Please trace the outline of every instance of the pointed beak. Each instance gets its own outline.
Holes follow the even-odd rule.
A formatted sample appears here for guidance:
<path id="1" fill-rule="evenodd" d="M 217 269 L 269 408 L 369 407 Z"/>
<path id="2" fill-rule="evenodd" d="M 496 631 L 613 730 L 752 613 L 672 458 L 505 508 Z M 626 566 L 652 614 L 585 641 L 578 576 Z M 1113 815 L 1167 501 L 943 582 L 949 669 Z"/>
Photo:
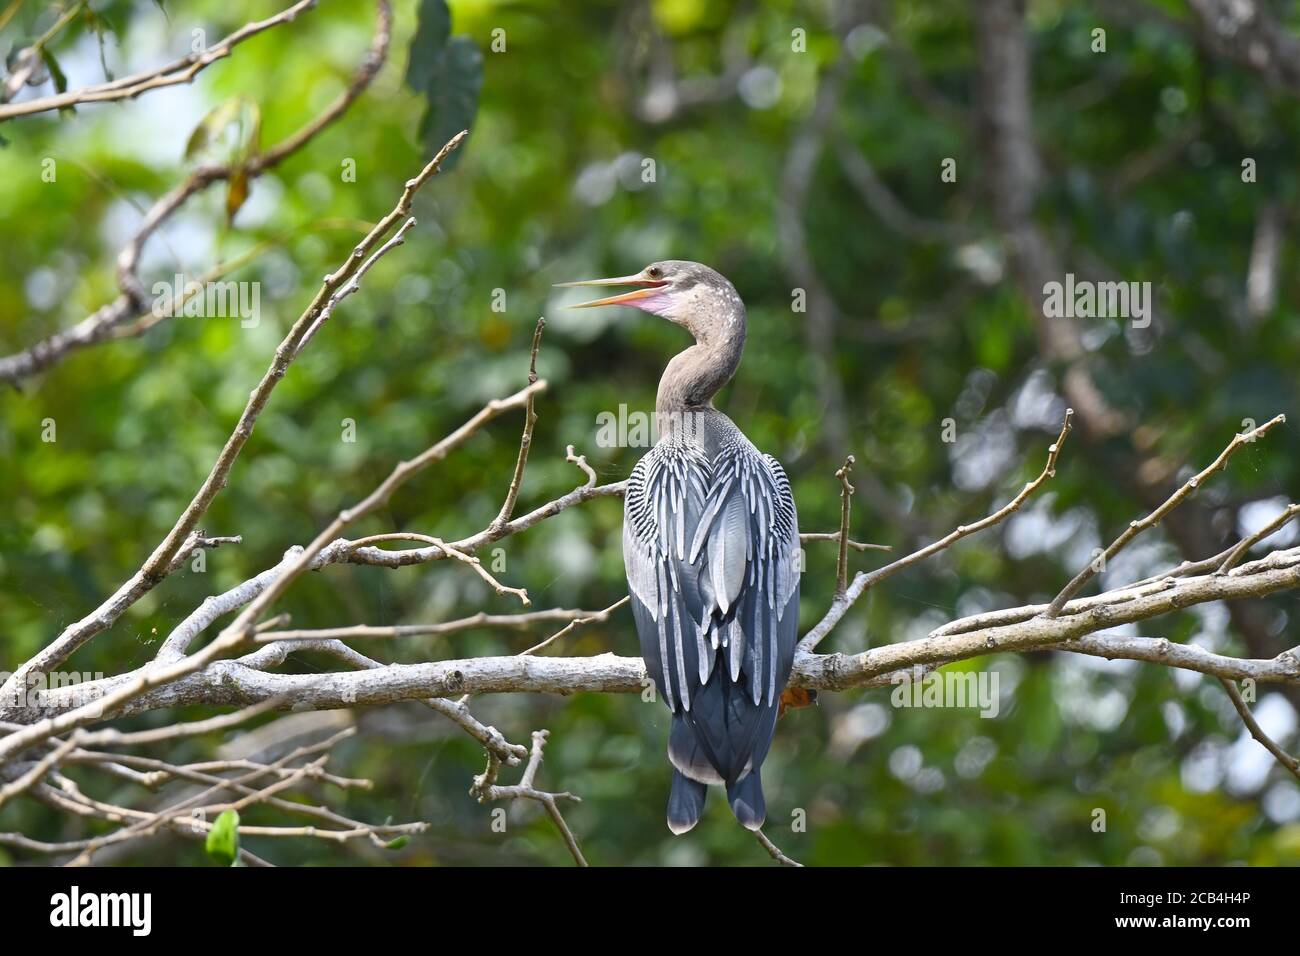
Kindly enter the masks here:
<path id="1" fill-rule="evenodd" d="M 632 285 L 637 287 L 630 291 L 599 299 L 574 305 L 568 308 L 589 308 L 610 305 L 635 304 L 637 300 L 655 296 L 658 290 L 667 284 L 666 280 L 652 280 L 638 274 L 621 277 L 578 281 L 563 283 L 557 283 L 555 287 L 599 287 Z"/>

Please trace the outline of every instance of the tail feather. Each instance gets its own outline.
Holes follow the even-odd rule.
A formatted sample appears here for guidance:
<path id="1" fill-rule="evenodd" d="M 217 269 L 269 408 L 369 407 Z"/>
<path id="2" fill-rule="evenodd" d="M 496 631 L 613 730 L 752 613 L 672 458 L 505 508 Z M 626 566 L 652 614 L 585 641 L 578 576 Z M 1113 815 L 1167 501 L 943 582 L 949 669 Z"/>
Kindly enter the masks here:
<path id="1" fill-rule="evenodd" d="M 751 830 L 761 829 L 765 819 L 765 803 L 759 770 L 753 770 L 738 782 L 727 785 L 727 795 L 734 815 L 741 824 Z"/>
<path id="2" fill-rule="evenodd" d="M 680 835 L 692 829 L 698 821 L 703 809 L 707 793 L 707 786 L 703 783 L 690 779 L 675 768 L 667 808 L 667 822 L 670 829 L 675 835 Z"/>
<path id="3" fill-rule="evenodd" d="M 671 765 L 693 780 L 708 784 L 721 784 L 724 780 L 713 766 L 717 759 L 706 749 L 708 740 L 701 740 L 687 720 L 687 715 L 679 714 L 673 717 L 668 746 L 668 753 Z"/>

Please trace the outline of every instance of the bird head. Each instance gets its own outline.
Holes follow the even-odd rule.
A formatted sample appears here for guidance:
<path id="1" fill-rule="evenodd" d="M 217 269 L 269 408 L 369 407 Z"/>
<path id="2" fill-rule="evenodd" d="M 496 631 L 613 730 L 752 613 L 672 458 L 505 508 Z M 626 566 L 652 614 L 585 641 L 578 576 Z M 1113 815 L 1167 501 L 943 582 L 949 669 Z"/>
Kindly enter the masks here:
<path id="1" fill-rule="evenodd" d="M 665 318 L 688 329 L 699 340 L 708 337 L 719 325 L 744 330 L 744 307 L 733 285 L 716 271 L 699 263 L 682 260 L 665 260 L 650 264 L 639 273 L 619 277 L 559 283 L 558 287 L 578 287 L 633 286 L 630 291 L 578 304 L 571 308 L 588 308 L 610 305 L 628 305 Z"/>

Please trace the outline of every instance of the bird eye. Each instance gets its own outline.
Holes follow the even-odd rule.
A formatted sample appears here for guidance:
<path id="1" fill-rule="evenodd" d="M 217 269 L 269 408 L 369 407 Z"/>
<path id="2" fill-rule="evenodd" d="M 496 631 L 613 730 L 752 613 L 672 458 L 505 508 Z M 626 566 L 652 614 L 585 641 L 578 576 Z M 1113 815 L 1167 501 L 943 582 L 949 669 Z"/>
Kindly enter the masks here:
<path id="1" fill-rule="evenodd" d="M 662 277 L 662 270 L 658 267 L 652 267 L 648 269 L 648 276 L 653 279 L 658 279 Z"/>

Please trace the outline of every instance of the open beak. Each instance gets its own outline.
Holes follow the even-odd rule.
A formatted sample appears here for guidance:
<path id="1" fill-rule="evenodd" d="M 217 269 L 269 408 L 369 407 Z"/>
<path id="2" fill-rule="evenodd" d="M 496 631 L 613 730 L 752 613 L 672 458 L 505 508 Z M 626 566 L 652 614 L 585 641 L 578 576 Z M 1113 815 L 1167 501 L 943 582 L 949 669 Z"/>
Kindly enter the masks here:
<path id="1" fill-rule="evenodd" d="M 574 305 L 568 308 L 587 308 L 611 305 L 634 304 L 637 300 L 654 296 L 658 290 L 667 284 L 666 280 L 649 279 L 640 274 L 621 277 L 578 281 L 556 284 L 556 287 L 617 286 L 632 285 L 638 287 L 628 292 Z"/>

